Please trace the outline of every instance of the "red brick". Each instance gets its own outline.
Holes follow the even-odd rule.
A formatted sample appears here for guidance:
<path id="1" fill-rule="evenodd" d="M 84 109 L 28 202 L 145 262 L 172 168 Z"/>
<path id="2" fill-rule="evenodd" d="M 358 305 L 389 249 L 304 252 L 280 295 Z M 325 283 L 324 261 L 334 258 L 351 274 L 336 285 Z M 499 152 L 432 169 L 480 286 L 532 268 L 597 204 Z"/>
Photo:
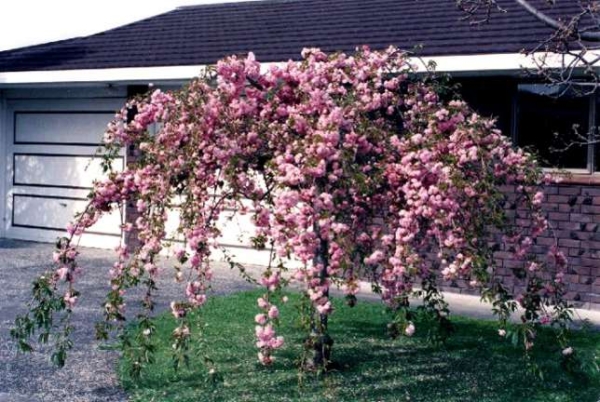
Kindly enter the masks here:
<path id="1" fill-rule="evenodd" d="M 579 186 L 565 186 L 563 187 L 561 186 L 558 193 L 561 195 L 580 195 L 581 193 L 581 187 Z"/>
<path id="2" fill-rule="evenodd" d="M 581 247 L 584 248 L 588 248 L 594 250 L 600 250 L 600 241 L 585 241 L 581 242 Z"/>
<path id="3" fill-rule="evenodd" d="M 582 294 L 588 293 L 592 287 L 590 286 L 592 285 L 576 284 L 571 283 L 569 286 L 570 291 L 571 290 L 579 293 Z"/>
<path id="4" fill-rule="evenodd" d="M 582 241 L 577 240 L 561 238 L 559 238 L 559 242 L 558 243 L 559 247 L 578 248 L 580 248 L 581 242 Z"/>
<path id="5" fill-rule="evenodd" d="M 511 185 L 502 185 L 501 187 L 500 185 L 500 190 L 504 193 L 509 194 L 514 193 L 515 189 L 515 186 Z"/>
<path id="6" fill-rule="evenodd" d="M 570 233 L 569 237 L 572 239 L 576 239 L 586 241 L 592 240 L 593 235 L 594 234 L 590 232 L 574 231 Z"/>
<path id="7" fill-rule="evenodd" d="M 582 212 L 580 213 L 591 214 L 600 214 L 600 206 L 588 205 L 582 205 L 580 211 Z"/>
<path id="8" fill-rule="evenodd" d="M 600 186 L 595 186 L 597 187 L 590 187 L 586 188 L 583 192 L 583 194 L 593 196 L 600 196 Z"/>
<path id="9" fill-rule="evenodd" d="M 494 257 L 496 258 L 503 259 L 509 259 L 514 257 L 513 253 L 506 251 L 499 251 L 494 253 Z"/>
<path id="10" fill-rule="evenodd" d="M 558 205 L 558 212 L 570 212 L 577 213 L 581 212 L 581 205 L 577 205 L 571 206 L 569 204 L 565 203 L 561 203 L 559 204 L 552 204 L 554 205 Z"/>
<path id="11" fill-rule="evenodd" d="M 574 230 L 576 231 L 581 229 L 582 225 L 582 224 L 578 222 L 565 221 L 562 221 L 558 222 L 558 229 Z"/>
<path id="12" fill-rule="evenodd" d="M 505 260 L 504 263 L 504 267 L 509 268 L 523 268 L 524 266 L 524 262 L 519 260 Z"/>
<path id="13" fill-rule="evenodd" d="M 574 222 L 590 223 L 593 222 L 592 216 L 584 214 L 581 214 L 571 213 L 569 219 Z"/>
<path id="14" fill-rule="evenodd" d="M 594 259 L 590 258 L 581 258 L 580 261 L 580 265 L 584 267 L 594 267 L 600 269 L 600 262 Z"/>
<path id="15" fill-rule="evenodd" d="M 583 277 L 590 277 L 591 272 L 591 268 L 589 267 L 582 266 L 571 261 L 573 260 L 569 259 L 569 265 L 572 266 L 575 271 L 579 275 Z"/>
<path id="16" fill-rule="evenodd" d="M 573 214 L 557 212 L 550 212 L 548 216 L 548 219 L 552 221 L 569 221 L 571 216 L 573 215 L 577 215 L 578 214 Z"/>
<path id="17" fill-rule="evenodd" d="M 547 246 L 552 246 L 556 244 L 556 239 L 553 237 L 541 237 L 537 238 L 537 244 Z"/>
<path id="18" fill-rule="evenodd" d="M 541 205 L 544 212 L 558 212 L 559 210 L 559 206 L 561 205 L 554 203 L 545 203 Z M 559 211 L 562 212 L 577 212 L 575 211 L 567 210 L 569 211 Z"/>
<path id="19" fill-rule="evenodd" d="M 568 256 L 580 257 L 585 258 L 591 258 L 592 256 L 591 252 L 588 250 L 582 249 L 578 247 L 576 248 L 569 248 L 568 251 Z"/>
<path id="20" fill-rule="evenodd" d="M 568 202 L 570 198 L 569 196 L 561 195 L 549 195 L 548 198 L 548 202 L 553 203 L 568 203 Z"/>

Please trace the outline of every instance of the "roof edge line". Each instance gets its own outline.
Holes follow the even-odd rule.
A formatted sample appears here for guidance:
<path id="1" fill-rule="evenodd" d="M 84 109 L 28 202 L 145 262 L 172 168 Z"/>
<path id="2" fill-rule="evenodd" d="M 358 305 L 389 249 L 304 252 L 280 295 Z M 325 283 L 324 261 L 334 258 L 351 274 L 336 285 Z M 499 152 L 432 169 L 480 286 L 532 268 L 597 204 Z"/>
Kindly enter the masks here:
<path id="1" fill-rule="evenodd" d="M 0 72 L 0 87 L 23 84 L 60 83 L 141 82 L 177 80 L 188 80 L 198 75 L 207 69 L 208 65 L 191 65 L 189 66 L 134 67 L 97 69 L 63 70 Z M 460 55 L 448 56 L 422 56 L 411 60 L 418 65 L 420 61 L 426 63 L 435 62 L 437 72 L 477 73 L 512 72 L 526 68 L 535 68 L 536 64 L 533 58 L 521 53 L 500 53 L 498 54 Z M 554 57 L 546 58 L 546 62 L 549 67 L 561 65 L 560 54 Z M 274 65 L 281 65 L 287 62 L 271 62 L 269 63 L 261 63 L 263 69 L 267 69 Z M 543 57 L 537 54 L 533 57 Z"/>

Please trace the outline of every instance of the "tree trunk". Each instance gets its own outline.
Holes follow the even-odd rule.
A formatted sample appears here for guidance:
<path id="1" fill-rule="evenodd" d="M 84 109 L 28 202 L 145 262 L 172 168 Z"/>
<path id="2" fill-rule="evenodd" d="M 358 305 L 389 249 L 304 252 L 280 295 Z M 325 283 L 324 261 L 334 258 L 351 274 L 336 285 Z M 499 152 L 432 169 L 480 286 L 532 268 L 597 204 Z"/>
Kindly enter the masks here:
<path id="1" fill-rule="evenodd" d="M 313 351 L 312 361 L 307 362 L 309 367 L 314 370 L 326 370 L 331 360 L 331 351 L 333 344 L 333 340 L 328 333 L 328 314 L 319 314 L 315 308 L 311 322 L 311 337 L 310 341 L 312 345 Z M 315 266 L 321 266 L 319 277 L 323 285 L 328 277 L 328 267 L 329 263 L 328 252 L 329 247 L 328 242 L 319 236 L 319 245 L 314 260 Z M 315 223 L 315 230 L 318 235 L 320 232 L 318 223 Z M 324 294 L 325 297 L 329 298 L 329 289 Z"/>

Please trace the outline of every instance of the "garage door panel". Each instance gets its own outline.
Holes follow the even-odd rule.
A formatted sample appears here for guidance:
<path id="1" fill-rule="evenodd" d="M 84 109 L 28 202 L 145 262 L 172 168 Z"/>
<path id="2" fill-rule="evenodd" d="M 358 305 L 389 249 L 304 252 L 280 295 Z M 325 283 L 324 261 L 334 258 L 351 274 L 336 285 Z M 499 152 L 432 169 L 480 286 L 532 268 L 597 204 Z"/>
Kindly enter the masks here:
<path id="1" fill-rule="evenodd" d="M 13 185 L 18 186 L 30 186 L 56 188 L 91 189 L 94 181 L 102 177 L 103 175 L 100 158 L 92 158 L 88 155 L 56 154 L 35 154 L 15 153 L 13 160 L 13 168 L 14 176 Z M 123 158 L 119 158 L 113 166 L 118 170 L 122 170 L 124 162 Z"/>
<path id="2" fill-rule="evenodd" d="M 15 239 L 50 243 L 54 243 L 59 237 L 67 236 L 65 230 L 45 230 L 17 227 L 12 227 L 8 237 Z M 121 244 L 121 236 L 114 235 L 98 234 L 91 232 L 74 239 L 74 243 L 75 243 L 81 246 L 88 247 L 108 249 L 112 249 Z"/>
<path id="3" fill-rule="evenodd" d="M 111 111 L 116 112 L 122 108 L 125 102 L 125 98 L 102 98 L 88 99 L 83 98 L 79 99 L 35 99 L 9 100 L 8 107 L 14 112 L 48 112 L 82 112 Z"/>
<path id="4" fill-rule="evenodd" d="M 46 230 L 52 230 L 63 231 L 67 224 L 72 221 L 75 214 L 84 210 L 88 201 L 84 198 L 77 198 L 27 194 L 13 194 L 12 226 L 16 227 Z M 120 235 L 120 230 L 121 218 L 118 211 L 114 211 L 102 217 L 89 231 L 97 234 Z"/>
<path id="5" fill-rule="evenodd" d="M 212 249 L 211 259 L 217 261 L 228 261 L 228 257 L 237 263 L 268 266 L 271 254 L 269 250 L 257 250 L 252 247 L 247 230 L 240 229 L 236 224 L 237 222 L 227 224 L 227 219 L 221 219 L 219 226 L 223 231 L 223 235 L 218 240 L 220 247 L 216 249 Z M 170 249 L 164 250 L 167 254 L 171 253 L 182 246 L 183 242 L 183 235 L 175 232 L 179 223 L 179 211 L 176 209 L 168 211 L 168 219 L 166 223 L 167 242 L 164 244 L 170 244 Z M 297 267 L 297 262 L 290 262 L 290 267 Z"/>
<path id="6" fill-rule="evenodd" d="M 231 211 L 225 211 L 219 218 L 217 222 L 217 228 L 221 231 L 221 235 L 218 240 L 220 243 L 225 244 L 242 247 L 252 247 L 252 243 L 251 239 L 255 234 L 256 228 L 252 220 L 252 214 L 242 214 Z M 165 230 L 168 238 L 175 240 L 182 240 L 183 236 L 176 232 L 180 223 L 180 216 L 178 207 L 167 211 L 167 219 L 165 225 Z"/>
<path id="7" fill-rule="evenodd" d="M 251 239 L 255 234 L 256 227 L 252 221 L 252 214 L 241 214 L 230 211 L 225 211 L 218 221 L 218 226 L 222 234 L 218 239 L 221 248 L 217 249 L 213 249 L 213 253 L 211 257 L 214 260 L 225 260 L 227 255 L 235 261 L 243 264 L 256 265 L 268 265 L 270 258 L 270 250 L 257 250 L 252 247 Z M 167 219 L 165 224 L 165 228 L 169 241 L 174 242 L 173 248 L 180 247 L 183 239 L 183 235 L 175 233 L 180 222 L 179 210 L 177 207 L 167 211 Z M 286 266 L 290 268 L 297 268 L 301 266 L 299 261 L 285 259 Z"/>
<path id="8" fill-rule="evenodd" d="M 71 145 L 83 145 L 98 146 L 102 141 L 102 136 L 108 123 L 114 116 L 114 112 L 106 111 L 72 112 L 58 111 L 37 112 L 28 111 L 16 111 L 14 115 L 14 144 L 48 144 Z"/>
<path id="9" fill-rule="evenodd" d="M 115 112 L 123 105 L 125 99 L 90 99 L 36 100 L 12 100 L 7 103 L 7 165 L 5 231 L 7 237 L 29 240 L 53 242 L 57 237 L 66 235 L 66 225 L 73 220 L 74 215 L 84 209 L 87 203 L 86 197 L 95 180 L 101 180 L 104 176 L 101 166 L 102 159 L 93 155 L 100 142 L 108 124 L 114 117 Z M 121 220 L 120 212 L 116 211 L 102 218 L 80 239 L 82 245 L 110 249 L 121 242 L 120 226 Z M 124 154 L 113 164 L 114 170 L 122 170 L 124 166 Z"/>

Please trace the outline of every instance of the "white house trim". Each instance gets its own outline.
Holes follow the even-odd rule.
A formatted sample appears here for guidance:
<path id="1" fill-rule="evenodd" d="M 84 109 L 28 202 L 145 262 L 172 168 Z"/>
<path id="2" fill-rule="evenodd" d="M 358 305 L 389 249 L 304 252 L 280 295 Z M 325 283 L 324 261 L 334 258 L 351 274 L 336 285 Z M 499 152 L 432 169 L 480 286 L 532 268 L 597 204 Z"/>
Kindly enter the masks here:
<path id="1" fill-rule="evenodd" d="M 93 69 L 71 70 L 59 70 L 20 72 L 0 72 L 0 86 L 5 87 L 30 84 L 86 83 L 153 82 L 187 80 L 206 70 L 207 65 L 195 65 L 191 66 L 179 66 Z M 513 72 L 526 68 L 536 68 L 532 57 L 519 53 L 511 53 L 509 54 L 494 54 L 443 56 L 427 56 L 420 59 L 425 62 L 435 62 L 437 72 L 472 73 L 482 74 L 501 71 Z M 546 60 L 546 65 L 553 67 L 559 67 L 562 61 L 559 55 L 551 55 Z M 278 65 L 282 63 L 262 63 L 263 69 L 267 69 L 272 65 Z M 542 54 L 533 56 L 539 58 Z M 416 65 L 420 63 L 415 59 Z"/>
<path id="2" fill-rule="evenodd" d="M 129 68 L 94 69 L 72 70 L 57 70 L 41 71 L 19 72 L 8 72 L 0 73 L 0 86 L 9 86 L 23 84 L 68 83 L 89 83 L 136 82 L 163 81 L 189 79 L 201 73 L 207 66 L 193 66 L 153 67 Z"/>
<path id="3" fill-rule="evenodd" d="M 445 72 L 449 73 L 456 72 L 473 73 L 471 72 L 486 73 L 501 71 L 517 71 L 526 68 L 534 68 L 535 64 L 530 56 L 518 53 L 512 54 L 496 54 L 474 55 L 445 56 L 429 57 L 422 57 L 423 62 L 431 62 L 435 63 L 435 70 L 439 72 Z"/>

